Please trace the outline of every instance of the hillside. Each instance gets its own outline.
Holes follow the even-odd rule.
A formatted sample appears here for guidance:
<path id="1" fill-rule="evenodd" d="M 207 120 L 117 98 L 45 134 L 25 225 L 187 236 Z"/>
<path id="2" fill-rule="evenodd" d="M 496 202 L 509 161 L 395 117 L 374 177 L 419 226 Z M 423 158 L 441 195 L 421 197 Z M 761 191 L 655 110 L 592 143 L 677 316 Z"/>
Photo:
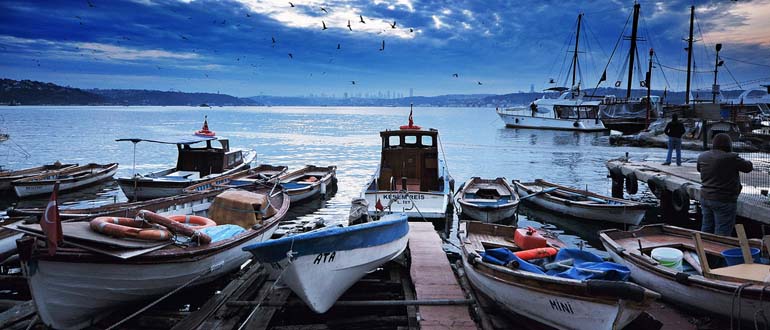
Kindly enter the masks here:
<path id="1" fill-rule="evenodd" d="M 103 96 L 97 95 L 77 88 L 65 87 L 54 84 L 28 80 L 23 80 L 19 81 L 8 79 L 0 79 L 0 104 L 43 105 L 88 105 L 103 104 L 107 101 Z"/>
<path id="2" fill-rule="evenodd" d="M 188 93 L 172 91 L 140 90 L 97 89 L 88 90 L 88 91 L 101 96 L 108 100 L 110 104 L 129 105 L 152 105 L 169 106 L 180 105 L 195 106 L 205 104 L 212 106 L 236 106 L 259 105 L 259 103 L 247 98 L 239 98 L 225 94 L 205 93 Z"/>

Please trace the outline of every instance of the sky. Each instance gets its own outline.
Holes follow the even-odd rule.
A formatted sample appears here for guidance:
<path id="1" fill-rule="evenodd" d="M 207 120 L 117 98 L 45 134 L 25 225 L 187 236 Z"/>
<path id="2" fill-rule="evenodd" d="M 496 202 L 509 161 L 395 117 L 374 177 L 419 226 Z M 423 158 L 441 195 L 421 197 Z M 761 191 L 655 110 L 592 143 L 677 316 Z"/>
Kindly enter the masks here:
<path id="1" fill-rule="evenodd" d="M 449 94 L 501 94 L 571 85 L 570 66 L 578 14 L 583 13 L 579 47 L 579 79 L 582 89 L 595 87 L 606 66 L 607 78 L 600 87 L 611 87 L 618 81 L 626 87 L 629 41 L 622 37 L 631 35 L 630 17 L 635 2 L 615 0 L 590 1 L 426 0 L 321 1 L 315 0 L 275 1 L 235 0 L 213 1 L 177 0 L 70 0 L 23 1 L 0 0 L 0 78 L 37 80 L 81 88 L 152 89 L 165 91 L 218 92 L 242 97 L 262 95 L 293 96 L 322 95 L 339 97 L 383 93 L 407 96 L 412 88 L 414 95 L 429 96 Z M 640 1 L 638 68 L 634 68 L 634 88 L 639 88 L 648 64 L 648 49 L 654 48 L 653 89 L 685 90 L 686 44 L 690 6 L 695 5 L 694 88 L 710 88 L 713 81 L 715 43 L 723 43 L 719 81 L 723 89 L 755 87 L 761 82 L 770 82 L 770 0 L 707 0 L 699 1 L 670 0 L 664 1 Z"/>

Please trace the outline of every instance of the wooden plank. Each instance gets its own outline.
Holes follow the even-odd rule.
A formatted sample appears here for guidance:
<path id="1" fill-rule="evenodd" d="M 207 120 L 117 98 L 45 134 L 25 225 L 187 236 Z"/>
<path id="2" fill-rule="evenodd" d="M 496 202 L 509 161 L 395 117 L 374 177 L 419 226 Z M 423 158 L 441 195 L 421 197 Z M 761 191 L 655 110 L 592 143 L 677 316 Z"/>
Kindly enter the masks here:
<path id="1" fill-rule="evenodd" d="M 16 305 L 2 313 L 0 313 L 0 329 L 4 329 L 20 321 L 30 317 L 37 312 L 36 311 L 33 301 L 29 300 L 21 304 Z"/>
<path id="2" fill-rule="evenodd" d="M 714 269 L 710 271 L 711 274 L 716 276 L 716 278 L 730 281 L 747 282 L 753 282 L 759 284 L 765 284 L 767 279 L 770 279 L 770 265 L 758 264 L 739 264 L 731 266 Z"/>
<path id="3" fill-rule="evenodd" d="M 698 255 L 702 271 L 704 277 L 709 278 L 714 278 L 711 275 L 711 271 L 706 254 L 703 247 L 703 244 L 700 232 L 694 232 L 693 234 L 695 249 Z"/>
<path id="4" fill-rule="evenodd" d="M 736 224 L 735 227 L 739 242 L 743 258 L 745 264 L 753 264 L 753 259 L 750 250 L 744 227 L 742 224 Z"/>
<path id="5" fill-rule="evenodd" d="M 253 313 L 254 314 L 244 325 L 243 329 L 248 330 L 263 330 L 267 328 L 273 316 L 280 307 L 258 307 L 260 308 Z M 265 303 L 272 305 L 284 304 L 288 298 L 291 292 L 287 287 L 282 289 L 274 289 L 269 293 L 270 295 L 266 299 Z"/>

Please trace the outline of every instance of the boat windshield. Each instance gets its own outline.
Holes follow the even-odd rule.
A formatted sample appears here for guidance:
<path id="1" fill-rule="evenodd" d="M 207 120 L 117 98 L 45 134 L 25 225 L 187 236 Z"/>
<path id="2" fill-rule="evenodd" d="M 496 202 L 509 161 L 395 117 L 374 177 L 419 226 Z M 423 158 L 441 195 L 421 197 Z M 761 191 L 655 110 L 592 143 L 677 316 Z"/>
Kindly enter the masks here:
<path id="1" fill-rule="evenodd" d="M 557 118 L 564 119 L 593 119 L 598 118 L 598 107 L 592 106 L 573 106 L 555 105 L 554 108 Z"/>

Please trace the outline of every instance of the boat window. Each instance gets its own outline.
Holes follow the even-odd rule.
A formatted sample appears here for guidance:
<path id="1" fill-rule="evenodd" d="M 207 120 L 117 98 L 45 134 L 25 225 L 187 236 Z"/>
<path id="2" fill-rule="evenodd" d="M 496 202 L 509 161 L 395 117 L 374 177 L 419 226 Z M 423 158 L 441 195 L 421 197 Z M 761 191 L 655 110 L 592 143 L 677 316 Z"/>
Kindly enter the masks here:
<path id="1" fill-rule="evenodd" d="M 411 136 L 411 135 L 409 136 L 404 136 L 404 143 L 408 145 L 413 145 L 417 143 L 417 137 L 415 136 Z"/>
<path id="2" fill-rule="evenodd" d="M 432 147 L 433 145 L 433 137 L 429 135 L 425 135 L 421 136 L 421 145 L 423 146 Z"/>
<path id="3" fill-rule="evenodd" d="M 388 146 L 392 147 L 396 147 L 400 145 L 400 137 L 398 136 L 390 136 L 388 142 Z"/>

